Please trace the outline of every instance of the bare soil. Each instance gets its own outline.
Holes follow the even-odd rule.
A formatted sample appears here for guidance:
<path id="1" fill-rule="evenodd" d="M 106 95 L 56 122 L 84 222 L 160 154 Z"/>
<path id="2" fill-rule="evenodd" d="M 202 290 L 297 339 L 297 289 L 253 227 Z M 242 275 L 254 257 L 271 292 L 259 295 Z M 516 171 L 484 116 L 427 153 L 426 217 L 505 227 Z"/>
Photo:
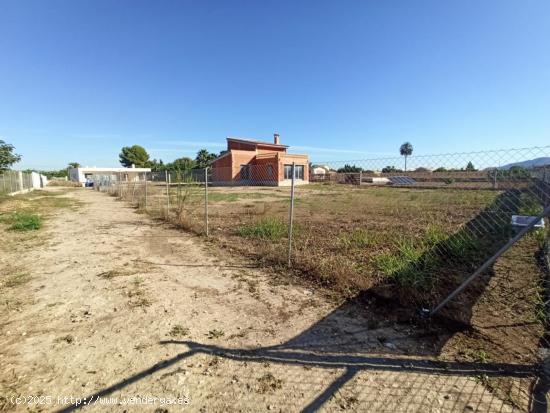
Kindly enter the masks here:
<path id="1" fill-rule="evenodd" d="M 92 411 L 218 412 L 303 411 L 408 411 L 429 412 L 456 411 L 526 411 L 532 401 L 528 385 L 533 378 L 532 365 L 521 360 L 513 362 L 495 362 L 492 355 L 484 361 L 482 353 L 456 361 L 457 350 L 471 335 L 403 322 L 397 313 L 385 313 L 388 304 L 368 294 L 335 301 L 320 290 L 258 267 L 253 262 L 227 253 L 212 244 L 140 213 L 112 197 L 86 189 L 53 189 L 72 206 L 57 207 L 52 201 L 44 214 L 45 226 L 36 233 L 18 234 L 0 226 L 0 308 L 0 411 L 69 411 L 80 408 Z M 26 208 L 30 202 L 46 202 L 37 197 L 0 204 L 0 211 L 7 212 L 19 201 Z M 17 404 L 30 396 L 44 396 L 27 404 Z M 64 397 L 81 398 L 79 407 Z M 493 379 L 506 378 L 506 388 Z M 168 404 L 186 399 L 186 405 Z"/>

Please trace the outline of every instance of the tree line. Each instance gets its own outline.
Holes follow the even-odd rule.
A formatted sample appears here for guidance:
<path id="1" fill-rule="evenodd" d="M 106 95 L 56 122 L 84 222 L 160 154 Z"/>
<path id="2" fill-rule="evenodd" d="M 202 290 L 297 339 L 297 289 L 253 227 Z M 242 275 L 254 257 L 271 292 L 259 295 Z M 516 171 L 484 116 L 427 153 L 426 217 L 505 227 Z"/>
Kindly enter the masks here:
<path id="1" fill-rule="evenodd" d="M 205 149 L 200 149 L 197 153 L 194 159 L 187 157 L 180 157 L 169 163 L 165 163 L 160 159 L 151 159 L 145 148 L 139 145 L 122 147 L 119 157 L 119 161 L 124 167 L 149 168 L 153 171 L 165 171 L 163 170 L 180 171 L 194 169 L 202 169 L 207 167 L 218 155 L 210 152 Z"/>

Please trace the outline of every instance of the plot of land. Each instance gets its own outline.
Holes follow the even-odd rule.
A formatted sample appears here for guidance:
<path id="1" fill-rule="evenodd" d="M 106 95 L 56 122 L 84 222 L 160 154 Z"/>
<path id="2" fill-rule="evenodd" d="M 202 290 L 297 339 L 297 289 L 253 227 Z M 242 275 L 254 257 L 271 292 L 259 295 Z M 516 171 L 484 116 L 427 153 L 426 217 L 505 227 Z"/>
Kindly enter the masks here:
<path id="1" fill-rule="evenodd" d="M 500 362 L 487 349 L 470 347 L 473 336 L 425 326 L 413 326 L 388 313 L 387 303 L 373 296 L 353 293 L 361 288 L 354 281 L 362 272 L 353 273 L 347 294 L 329 297 L 326 292 L 292 277 L 257 267 L 256 259 L 247 260 L 218 248 L 225 246 L 255 258 L 275 259 L 284 242 L 275 223 L 266 238 L 244 229 L 265 216 L 285 217 L 285 190 L 241 191 L 230 189 L 212 191 L 212 230 L 221 242 L 208 242 L 170 226 L 104 194 L 85 189 L 71 190 L 56 189 L 14 198 L 0 204 L 2 243 L 0 247 L 1 290 L 0 381 L 0 410 L 31 411 L 69 411 L 74 408 L 63 397 L 85 397 L 90 404 L 77 407 L 92 411 L 263 411 L 422 411 L 510 411 L 527 409 L 531 395 L 528 385 L 532 379 L 532 336 L 524 359 Z M 297 206 L 298 235 L 296 261 L 301 260 L 307 250 L 319 245 L 327 259 L 311 270 L 311 280 L 330 279 L 341 262 L 328 267 L 332 257 L 351 251 L 343 259 L 355 261 L 361 258 L 357 243 L 391 251 L 394 244 L 385 239 L 372 244 L 368 235 L 349 235 L 356 226 L 372 231 L 378 225 L 390 223 L 397 233 L 411 214 L 427 211 L 407 236 L 425 236 L 423 224 L 432 222 L 429 212 L 445 212 L 449 230 L 460 220 L 474 216 L 496 193 L 473 192 L 453 198 L 443 195 L 455 212 L 439 211 L 441 204 L 434 199 L 429 210 L 422 192 L 377 193 L 365 194 L 347 188 L 329 192 L 324 187 L 301 189 Z M 19 231 L 11 229 L 10 217 L 16 210 L 39 215 L 42 228 Z M 149 397 L 170 401 L 188 400 L 186 407 L 163 404 L 161 400 L 128 406 L 124 397 Z M 419 203 L 388 210 L 387 196 L 416 197 Z M 52 396 L 51 404 L 17 404 L 17 397 Z M 511 271 L 497 270 L 497 275 L 513 277 Z M 527 257 L 525 268 L 533 264 Z M 463 361 L 455 356 L 463 351 Z"/>

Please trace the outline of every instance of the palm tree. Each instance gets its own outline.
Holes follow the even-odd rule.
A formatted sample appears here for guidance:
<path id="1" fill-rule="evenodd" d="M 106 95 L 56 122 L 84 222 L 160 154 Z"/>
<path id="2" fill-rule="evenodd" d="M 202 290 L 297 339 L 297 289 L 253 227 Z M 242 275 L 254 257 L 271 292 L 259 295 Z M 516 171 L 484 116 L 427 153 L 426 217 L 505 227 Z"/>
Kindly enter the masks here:
<path id="1" fill-rule="evenodd" d="M 77 162 L 71 162 L 67 165 L 71 168 L 79 168 L 81 165 Z"/>
<path id="2" fill-rule="evenodd" d="M 407 157 L 411 155 L 412 155 L 413 149 L 413 147 L 411 143 L 409 142 L 404 142 L 400 147 L 400 153 L 403 157 L 404 156 L 405 161 L 405 165 L 404 169 L 406 173 L 407 170 Z"/>

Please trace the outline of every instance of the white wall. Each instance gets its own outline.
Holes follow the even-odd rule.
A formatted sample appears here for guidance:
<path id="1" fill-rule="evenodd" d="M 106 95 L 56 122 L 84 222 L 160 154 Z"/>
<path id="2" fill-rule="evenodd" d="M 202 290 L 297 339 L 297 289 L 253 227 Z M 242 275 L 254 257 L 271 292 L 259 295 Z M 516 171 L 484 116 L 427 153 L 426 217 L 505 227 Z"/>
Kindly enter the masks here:
<path id="1" fill-rule="evenodd" d="M 39 174 L 36 172 L 32 172 L 31 174 L 32 186 L 33 190 L 35 188 L 41 188 L 41 181 L 40 174 Z"/>

